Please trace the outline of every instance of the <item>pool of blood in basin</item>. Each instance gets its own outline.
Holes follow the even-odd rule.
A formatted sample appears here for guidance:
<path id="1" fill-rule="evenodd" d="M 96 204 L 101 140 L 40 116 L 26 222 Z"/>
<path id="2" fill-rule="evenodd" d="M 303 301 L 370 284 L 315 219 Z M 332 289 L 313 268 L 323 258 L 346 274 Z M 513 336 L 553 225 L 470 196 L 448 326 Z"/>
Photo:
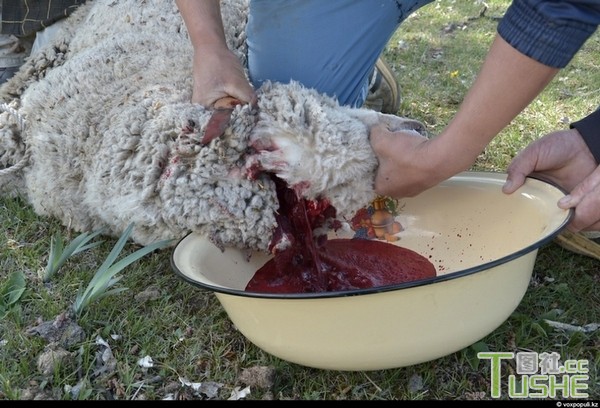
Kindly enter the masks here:
<path id="1" fill-rule="evenodd" d="M 315 235 L 314 231 L 325 231 L 341 227 L 339 221 L 335 220 L 336 210 L 325 200 L 306 200 L 301 198 L 280 179 L 274 176 L 280 207 L 277 216 L 277 226 L 270 248 L 274 256 L 261 267 L 247 284 L 246 291 L 265 293 L 309 293 L 354 290 L 402 283 L 436 276 L 435 267 L 428 259 L 412 250 L 382 241 L 366 239 L 328 239 L 325 233 Z"/>

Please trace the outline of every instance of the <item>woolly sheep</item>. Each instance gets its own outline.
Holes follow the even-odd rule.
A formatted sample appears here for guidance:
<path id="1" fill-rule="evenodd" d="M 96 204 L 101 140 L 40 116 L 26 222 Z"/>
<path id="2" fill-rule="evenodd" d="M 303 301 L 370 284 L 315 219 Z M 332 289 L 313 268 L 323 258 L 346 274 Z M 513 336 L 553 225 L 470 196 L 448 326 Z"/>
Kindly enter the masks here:
<path id="1" fill-rule="evenodd" d="M 305 198 L 326 197 L 342 217 L 349 217 L 374 198 L 373 183 L 377 162 L 368 140 L 368 127 L 383 120 L 391 129 L 419 129 L 419 122 L 367 110 L 341 107 L 331 98 L 293 82 L 289 84 L 265 83 L 258 91 L 258 109 L 237 105 L 223 135 L 204 146 L 200 142 L 212 111 L 190 102 L 192 86 L 191 66 L 193 53 L 187 32 L 174 2 L 157 0 L 135 1 L 94 0 L 85 4 L 64 21 L 55 41 L 33 54 L 19 72 L 0 89 L 5 111 L 0 118 L 0 194 L 25 197 L 38 214 L 55 217 L 75 231 L 90 231 L 104 228 L 108 235 L 118 236 L 133 222 L 132 240 L 142 245 L 163 239 L 178 239 L 193 231 L 210 237 L 214 244 L 266 251 L 272 237 L 278 205 L 274 184 L 266 171 L 274 171 Z M 245 26 L 247 2 L 234 0 L 221 2 L 228 44 L 246 64 Z M 250 178 L 250 169 L 257 164 L 265 171 Z"/>

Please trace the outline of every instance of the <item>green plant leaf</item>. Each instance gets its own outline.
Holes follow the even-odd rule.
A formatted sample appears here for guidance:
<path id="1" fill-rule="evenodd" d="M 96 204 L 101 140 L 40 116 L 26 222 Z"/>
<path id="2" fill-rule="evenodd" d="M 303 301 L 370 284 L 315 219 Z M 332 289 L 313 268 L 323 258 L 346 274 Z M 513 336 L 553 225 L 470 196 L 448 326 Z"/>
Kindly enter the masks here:
<path id="1" fill-rule="evenodd" d="M 132 222 L 125 230 L 105 260 L 95 274 L 84 291 L 79 292 L 73 305 L 73 309 L 76 315 L 80 315 L 89 304 L 106 296 L 124 291 L 127 288 L 108 290 L 122 278 L 114 276 L 131 264 L 149 253 L 166 246 L 173 242 L 170 240 L 163 240 L 146 246 L 130 254 L 116 263 L 115 262 L 128 240 L 134 226 Z"/>
<path id="2" fill-rule="evenodd" d="M 539 321 L 537 322 L 532 322 L 531 325 L 531 330 L 542 336 L 546 338 L 548 337 L 548 330 L 549 326 L 548 324 L 544 322 Z"/>
<path id="3" fill-rule="evenodd" d="M 95 247 L 101 244 L 104 241 L 89 242 L 97 236 L 105 231 L 102 229 L 91 233 L 85 232 L 80 234 L 74 239 L 70 243 L 65 249 L 64 244 L 61 234 L 57 232 L 51 239 L 51 245 L 48 263 L 41 277 L 44 282 L 49 281 L 52 276 L 62 267 L 68 258 L 78 253 Z"/>
<path id="4" fill-rule="evenodd" d="M 489 348 L 488 344 L 482 341 L 480 341 L 473 344 L 469 347 L 466 350 L 465 356 L 468 362 L 472 369 L 477 370 L 480 364 L 480 360 L 477 356 L 479 352 L 488 352 Z"/>
<path id="5" fill-rule="evenodd" d="M 93 300 L 97 300 L 96 301 L 108 296 L 111 295 L 117 294 L 125 291 L 129 289 L 124 287 L 123 287 L 121 288 L 117 288 L 105 291 L 105 292 L 98 294 L 98 296 Z"/>
<path id="6" fill-rule="evenodd" d="M 0 304 L 7 308 L 16 303 L 17 303 L 20 298 L 24 292 L 26 288 L 26 283 L 24 275 L 21 271 L 16 271 L 11 274 L 8 279 L 0 289 Z"/>

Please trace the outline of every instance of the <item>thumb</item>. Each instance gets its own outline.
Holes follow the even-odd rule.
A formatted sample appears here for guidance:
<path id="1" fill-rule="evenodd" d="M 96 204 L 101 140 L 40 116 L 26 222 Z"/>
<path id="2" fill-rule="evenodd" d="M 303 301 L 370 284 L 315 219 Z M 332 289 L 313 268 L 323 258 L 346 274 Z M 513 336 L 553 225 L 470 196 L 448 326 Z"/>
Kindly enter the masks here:
<path id="1" fill-rule="evenodd" d="M 523 173 L 509 172 L 506 180 L 501 190 L 506 194 L 510 194 L 516 191 L 520 187 L 524 184 L 526 176 Z"/>
<path id="2" fill-rule="evenodd" d="M 381 153 L 386 152 L 389 146 L 390 138 L 391 134 L 385 125 L 379 124 L 374 124 L 369 130 L 369 140 L 374 152 L 378 155 Z"/>
<path id="3" fill-rule="evenodd" d="M 576 207 L 584 199 L 586 195 L 591 194 L 600 186 L 600 166 L 589 175 L 576 186 L 572 190 L 569 194 L 560 199 L 558 203 L 559 207 L 565 209 Z"/>
<path id="4" fill-rule="evenodd" d="M 536 161 L 531 149 L 526 148 L 513 159 L 507 169 L 507 179 L 501 190 L 507 194 L 511 194 L 524 184 L 526 177 L 535 170 Z"/>

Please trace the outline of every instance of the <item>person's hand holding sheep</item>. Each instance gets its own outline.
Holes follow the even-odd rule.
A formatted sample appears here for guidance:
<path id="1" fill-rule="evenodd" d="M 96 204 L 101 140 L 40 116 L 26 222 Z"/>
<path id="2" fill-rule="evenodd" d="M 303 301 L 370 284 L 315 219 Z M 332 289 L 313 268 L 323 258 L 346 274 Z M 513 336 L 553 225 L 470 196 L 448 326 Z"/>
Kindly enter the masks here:
<path id="1" fill-rule="evenodd" d="M 227 46 L 221 16 L 220 4 L 219 0 L 197 2 L 181 1 L 176 2 L 186 23 L 191 41 L 194 48 L 193 75 L 194 80 L 192 102 L 198 103 L 206 107 L 212 107 L 216 101 L 225 97 L 232 97 L 244 103 L 255 102 L 256 98 L 254 91 L 246 76 L 244 69 L 240 60 Z"/>

